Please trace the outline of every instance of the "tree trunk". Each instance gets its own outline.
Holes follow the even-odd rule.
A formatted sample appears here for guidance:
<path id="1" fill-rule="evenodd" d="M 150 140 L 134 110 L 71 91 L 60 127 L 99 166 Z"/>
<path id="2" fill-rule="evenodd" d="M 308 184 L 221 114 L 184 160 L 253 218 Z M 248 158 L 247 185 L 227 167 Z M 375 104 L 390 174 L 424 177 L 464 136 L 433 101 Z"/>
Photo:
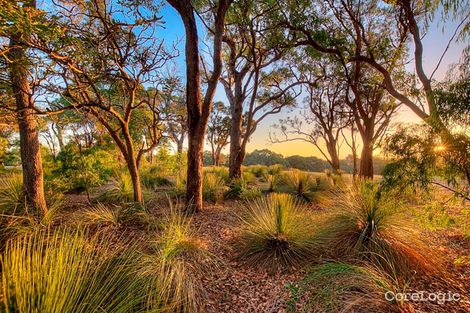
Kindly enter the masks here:
<path id="1" fill-rule="evenodd" d="M 198 212 L 202 207 L 202 184 L 203 152 L 203 145 L 205 130 L 205 125 L 202 119 L 202 100 L 200 88 L 199 52 L 197 27 L 193 9 L 190 2 L 178 0 L 172 0 L 168 2 L 177 10 L 181 17 L 185 28 L 186 40 L 185 45 L 186 67 L 186 103 L 188 118 L 188 136 L 187 169 L 186 212 L 190 214 Z"/>
<path id="2" fill-rule="evenodd" d="M 20 137 L 20 147 L 23 175 L 23 189 L 26 198 L 27 204 L 42 214 L 47 213 L 47 207 L 44 192 L 44 183 L 42 161 L 40 150 L 39 136 L 37 119 L 36 119 L 30 85 L 28 79 L 28 73 L 26 52 L 26 48 L 20 44 L 20 39 L 21 35 L 13 35 L 10 40 L 10 46 L 9 57 L 12 62 L 10 64 L 10 77 L 12 85 L 12 89 L 15 97 Z M 34 1 L 31 6 L 35 7 Z"/>
<path id="3" fill-rule="evenodd" d="M 328 141 L 326 141 L 326 142 L 328 153 L 330 157 L 331 165 L 335 173 L 338 173 L 340 169 L 340 162 L 338 154 L 336 147 L 336 140 L 332 137 L 334 136 L 329 136 Z"/>
<path id="4" fill-rule="evenodd" d="M 363 138 L 363 147 L 361 153 L 359 176 L 361 178 L 373 179 L 373 146 L 372 148 L 373 143 L 368 139 L 364 140 Z"/>
<path id="5" fill-rule="evenodd" d="M 184 138 L 183 138 L 179 140 L 177 140 L 177 151 L 178 155 L 182 154 L 183 152 L 183 148 Z"/>
<path id="6" fill-rule="evenodd" d="M 242 152 L 242 131 L 243 101 L 237 97 L 237 99 L 231 103 L 231 118 L 230 141 L 229 171 L 229 176 L 230 180 L 238 179 L 242 176 L 241 167 L 246 153 Z"/>
<path id="7" fill-rule="evenodd" d="M 127 156 L 126 157 L 126 162 L 133 186 L 133 193 L 134 201 L 138 203 L 143 203 L 143 198 L 141 184 L 140 176 L 137 164 L 135 157 L 134 158 L 132 154 Z"/>
<path id="8" fill-rule="evenodd" d="M 55 126 L 55 128 L 56 132 L 55 132 L 58 142 L 60 151 L 64 151 L 65 147 L 63 139 L 63 132 L 62 125 L 60 125 L 56 123 Z M 54 126 L 55 125 L 51 126 L 54 127 Z"/>

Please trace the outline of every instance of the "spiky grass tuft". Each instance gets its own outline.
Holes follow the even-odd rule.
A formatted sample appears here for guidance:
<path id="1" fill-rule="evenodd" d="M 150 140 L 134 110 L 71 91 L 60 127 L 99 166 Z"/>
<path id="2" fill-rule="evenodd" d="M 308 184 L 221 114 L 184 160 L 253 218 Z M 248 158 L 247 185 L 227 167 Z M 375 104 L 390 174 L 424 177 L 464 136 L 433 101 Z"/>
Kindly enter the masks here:
<path id="1" fill-rule="evenodd" d="M 344 256 L 355 258 L 365 259 L 379 267 L 383 268 L 385 272 L 408 276 L 414 271 L 425 272 L 433 271 L 436 267 L 433 260 L 438 260 L 434 257 L 430 257 L 431 253 L 422 242 L 419 234 L 412 225 L 408 224 L 400 209 L 400 205 L 395 198 L 390 197 L 381 191 L 378 185 L 369 181 L 358 183 L 346 192 L 337 193 L 337 207 L 333 214 L 323 223 L 325 227 L 319 232 L 318 239 L 324 246 L 325 250 L 330 252 L 333 257 Z"/>
<path id="2" fill-rule="evenodd" d="M 12 215 L 24 213 L 26 201 L 24 197 L 22 188 L 23 184 L 21 174 L 13 174 L 0 178 L 0 214 L 8 214 Z"/>
<path id="3" fill-rule="evenodd" d="M 147 230 L 152 229 L 158 229 L 159 224 L 155 216 L 148 211 L 146 207 L 136 203 L 130 203 L 112 206 L 99 203 L 78 213 L 78 223 L 87 225 L 119 227 L 124 226 L 144 226 Z"/>
<path id="4" fill-rule="evenodd" d="M 2 269 L 3 309 L 7 312 L 72 312 L 76 313 L 85 312 L 133 312 L 138 309 L 142 300 L 142 282 L 135 274 L 135 264 L 138 260 L 132 249 L 120 250 L 119 255 L 115 253 L 116 247 L 111 248 L 109 239 L 95 237 L 89 238 L 80 231 L 68 232 L 64 230 L 60 230 L 53 233 L 41 232 L 20 237 L 8 244 L 0 259 Z"/>
<path id="5" fill-rule="evenodd" d="M 149 291 L 150 296 L 148 302 L 151 310 L 155 310 L 159 312 L 198 312 L 204 296 L 204 290 L 201 279 L 204 273 L 209 272 L 209 265 L 214 265 L 212 256 L 208 251 L 205 243 L 196 236 L 191 224 L 191 219 L 180 214 L 176 213 L 172 213 L 164 224 L 162 232 L 154 243 L 153 253 L 147 255 L 143 258 L 142 269 L 144 275 L 151 278 L 153 289 Z"/>
<path id="6" fill-rule="evenodd" d="M 279 186 L 279 191 L 290 193 L 299 199 L 308 203 L 313 201 L 314 197 L 314 192 L 319 190 L 319 183 L 311 174 L 296 169 L 292 169 L 283 173 L 282 182 L 278 184 Z"/>
<path id="7" fill-rule="evenodd" d="M 226 191 L 225 182 L 222 177 L 215 173 L 209 172 L 205 172 L 203 178 L 203 187 L 202 185 L 203 193 L 203 199 L 207 201 L 215 202 L 216 203 L 222 201 L 224 198 L 224 192 Z"/>
<path id="8" fill-rule="evenodd" d="M 268 269 L 285 270 L 289 268 L 300 264 L 307 260 L 313 255 L 314 249 L 312 242 L 312 230 L 308 215 L 298 200 L 289 195 L 283 194 L 272 194 L 267 197 L 247 202 L 245 211 L 239 216 L 241 224 L 237 241 L 237 245 L 240 252 L 240 258 L 248 263 L 252 265 L 259 265 Z"/>

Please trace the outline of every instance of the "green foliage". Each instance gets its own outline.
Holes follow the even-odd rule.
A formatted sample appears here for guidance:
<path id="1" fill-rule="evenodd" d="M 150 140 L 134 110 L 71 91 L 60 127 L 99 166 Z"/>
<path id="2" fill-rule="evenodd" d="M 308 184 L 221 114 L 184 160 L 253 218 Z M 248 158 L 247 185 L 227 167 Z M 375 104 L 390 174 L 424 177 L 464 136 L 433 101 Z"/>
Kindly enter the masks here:
<path id="1" fill-rule="evenodd" d="M 318 172 L 323 172 L 325 169 L 330 167 L 328 163 L 326 161 L 316 157 L 306 157 L 295 155 L 293 156 L 289 156 L 285 158 L 288 163 L 289 167 L 295 168 L 303 171 Z"/>
<path id="2" fill-rule="evenodd" d="M 253 174 L 254 175 L 258 178 L 259 178 L 268 173 L 268 167 L 263 165 L 251 165 L 244 168 L 244 172 L 248 172 Z"/>
<path id="3" fill-rule="evenodd" d="M 215 203 L 219 202 L 224 199 L 224 194 L 226 190 L 225 182 L 223 178 L 218 175 L 219 174 L 209 172 L 205 172 L 203 177 L 202 188 L 203 199 L 207 201 L 215 202 Z"/>
<path id="4" fill-rule="evenodd" d="M 468 169 L 469 165 L 468 151 L 470 151 L 470 141 L 467 135 L 457 135 L 452 136 L 452 140 L 446 143 L 442 143 L 439 134 L 433 131 L 431 127 L 422 124 L 408 127 L 400 126 L 395 133 L 389 135 L 385 141 L 384 152 L 393 157 L 393 162 L 387 165 L 384 170 L 383 175 L 384 179 L 383 184 L 385 188 L 391 189 L 395 188 L 399 190 L 410 186 L 413 188 L 426 188 L 433 182 L 435 177 L 438 176 L 446 180 L 447 184 L 454 187 L 456 194 L 465 196 L 469 192 L 462 180 L 470 180 Z"/>
<path id="5" fill-rule="evenodd" d="M 143 206 L 136 203 L 130 203 L 114 206 L 110 206 L 99 203 L 82 211 L 77 215 L 78 223 L 80 224 L 117 227 L 126 226 L 143 226 L 147 229 L 157 229 L 159 226 L 157 219 Z"/>
<path id="6" fill-rule="evenodd" d="M 204 167 L 204 173 L 213 173 L 220 177 L 226 183 L 230 182 L 229 181 L 229 171 L 227 167 L 219 166 L 206 166 L 208 167 Z"/>
<path id="7" fill-rule="evenodd" d="M 417 219 L 420 226 L 429 229 L 437 229 L 448 228 L 454 226 L 456 222 L 455 218 L 450 215 L 446 210 L 444 206 L 436 202 L 432 202 L 434 203 L 429 203 L 423 206 L 413 210 L 413 212 Z"/>
<path id="8" fill-rule="evenodd" d="M 22 176 L 21 174 L 9 174 L 11 175 L 4 176 L 0 178 L 0 209 L 2 214 L 13 214 L 20 213 L 24 212 L 25 208 L 25 200 L 22 187 L 23 187 Z"/>
<path id="9" fill-rule="evenodd" d="M 118 203 L 123 203 L 132 202 L 134 198 L 133 193 L 133 189 L 132 180 L 129 174 L 125 173 L 126 172 L 121 172 L 113 179 L 111 188 L 103 192 L 99 197 L 99 201 Z"/>
<path id="10" fill-rule="evenodd" d="M 171 186 L 174 184 L 166 177 L 161 175 L 159 171 L 161 169 L 157 166 L 147 166 L 142 168 L 140 172 L 141 174 L 142 185 L 150 190 L 154 190 L 158 188 L 158 187 L 167 186 Z"/>
<path id="11" fill-rule="evenodd" d="M 255 150 L 252 152 L 247 154 L 243 163 L 245 165 L 264 165 L 268 166 L 278 164 L 286 166 L 287 162 L 283 159 L 285 158 L 280 154 L 275 153 L 267 149 L 263 149 L 261 150 Z"/>
<path id="12" fill-rule="evenodd" d="M 338 208 L 323 223 L 324 227 L 319 231 L 318 236 L 319 243 L 334 257 L 350 257 L 354 259 L 364 259 L 389 273 L 406 276 L 414 271 L 425 272 L 433 272 L 438 261 L 436 258 L 430 257 L 431 253 L 421 240 L 415 226 L 409 223 L 409 219 L 402 215 L 398 199 L 382 191 L 377 184 L 369 181 L 359 182 L 348 191 L 339 193 L 335 204 Z"/>
<path id="13" fill-rule="evenodd" d="M 308 260 L 312 255 L 314 251 L 312 241 L 312 227 L 307 213 L 299 202 L 294 198 L 285 194 L 272 194 L 266 197 L 246 202 L 246 208 L 239 217 L 241 223 L 236 245 L 240 252 L 239 257 L 251 265 L 264 267 L 270 270 L 286 270 L 292 266 L 295 266 Z"/>
<path id="14" fill-rule="evenodd" d="M 160 234 L 153 245 L 153 253 L 145 255 L 142 260 L 141 269 L 143 275 L 151 280 L 148 302 L 150 311 L 163 312 L 197 312 L 204 295 L 204 290 L 201 279 L 202 275 L 215 265 L 205 243 L 197 237 L 191 225 L 192 220 L 174 211 L 167 219 Z"/>
<path id="15" fill-rule="evenodd" d="M 2 268 L 3 309 L 7 312 L 61 312 L 70 313 L 103 311 L 108 312 L 138 312 L 142 299 L 143 282 L 135 273 L 136 264 L 139 259 L 135 254 L 133 249 L 122 249 L 112 246 L 109 238 L 88 237 L 79 231 L 69 233 L 63 229 L 52 233 L 42 232 L 20 237 L 8 244 L 0 259 Z"/>
<path id="16" fill-rule="evenodd" d="M 327 312 L 360 311 L 366 307 L 368 311 L 383 312 L 402 312 L 399 307 L 385 300 L 384 295 L 386 291 L 399 291 L 404 292 L 403 285 L 397 284 L 387 276 L 370 267 L 356 266 L 343 263 L 325 263 L 310 270 L 306 277 L 299 282 L 299 284 L 291 288 L 290 312 Z M 301 303 L 301 310 L 296 310 L 296 304 L 300 298 L 305 299 L 305 303 Z"/>
<path id="17" fill-rule="evenodd" d="M 289 193 L 293 195 L 299 199 L 306 202 L 312 202 L 314 198 L 314 192 L 320 190 L 321 184 L 321 179 L 310 174 L 299 170 L 293 169 L 294 170 L 284 171 L 282 177 L 277 185 L 277 190 L 281 192 L 285 192 Z"/>
<path id="18" fill-rule="evenodd" d="M 48 180 L 49 187 L 61 191 L 84 191 L 89 192 L 90 188 L 98 186 L 106 182 L 109 178 L 113 169 L 108 165 L 114 163 L 114 157 L 107 151 L 96 148 L 92 148 L 80 151 L 75 146 L 69 145 L 66 149 L 60 152 L 57 157 L 59 167 L 53 171 Z"/>

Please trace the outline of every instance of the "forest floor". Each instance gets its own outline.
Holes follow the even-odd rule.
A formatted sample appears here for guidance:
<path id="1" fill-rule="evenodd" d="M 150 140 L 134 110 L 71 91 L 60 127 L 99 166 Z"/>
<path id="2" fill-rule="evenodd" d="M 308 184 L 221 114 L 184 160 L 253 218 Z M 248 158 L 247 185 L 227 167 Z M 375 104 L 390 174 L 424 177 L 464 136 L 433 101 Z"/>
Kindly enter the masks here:
<path id="1" fill-rule="evenodd" d="M 271 273 L 266 270 L 249 266 L 237 259 L 237 252 L 234 244 L 237 230 L 237 214 L 241 205 L 236 201 L 226 201 L 222 204 L 207 204 L 203 211 L 193 217 L 192 221 L 197 233 L 205 243 L 217 262 L 203 279 L 204 287 L 206 294 L 203 312 L 212 313 L 226 312 L 241 313 L 266 313 L 287 312 L 287 308 L 291 295 L 288 286 L 300 281 L 306 274 L 307 269 L 296 269 L 283 273 Z M 461 302 L 449 302 L 440 305 L 434 302 L 428 302 L 414 303 L 403 312 L 470 312 L 470 238 L 463 236 L 461 232 L 450 229 L 426 230 L 421 230 L 431 249 L 443 258 L 447 274 L 445 278 L 439 277 L 418 278 L 412 290 L 422 290 L 435 292 L 446 291 L 458 292 L 461 296 Z M 89 206 L 86 196 L 80 195 L 66 195 L 67 212 L 72 212 L 81 207 Z M 150 237 L 143 229 L 136 228 L 129 230 L 122 229 L 122 232 L 140 239 Z M 156 207 L 151 210 L 157 213 L 160 209 Z M 370 312 L 366 307 L 363 312 Z"/>

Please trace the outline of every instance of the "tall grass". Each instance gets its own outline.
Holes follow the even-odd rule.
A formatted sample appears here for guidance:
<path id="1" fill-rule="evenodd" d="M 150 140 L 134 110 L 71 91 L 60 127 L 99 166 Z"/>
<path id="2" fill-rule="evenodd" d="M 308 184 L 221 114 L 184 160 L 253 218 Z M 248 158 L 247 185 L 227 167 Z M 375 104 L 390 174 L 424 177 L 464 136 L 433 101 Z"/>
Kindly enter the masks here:
<path id="1" fill-rule="evenodd" d="M 23 186 L 21 174 L 14 174 L 3 177 L 0 181 L 0 244 L 11 238 L 19 234 L 30 233 L 49 226 L 54 223 L 57 214 L 62 205 L 62 194 L 47 193 L 46 198 L 48 210 L 45 214 L 41 214 L 28 206 L 23 193 Z"/>
<path id="2" fill-rule="evenodd" d="M 25 208 L 26 200 L 24 196 L 22 187 L 23 185 L 22 178 L 21 174 L 12 174 L 5 176 L 0 179 L 0 213 L 5 214 L 20 214 L 24 212 Z"/>
<path id="3" fill-rule="evenodd" d="M 227 167 L 219 166 L 207 166 L 209 167 L 204 167 L 204 174 L 207 173 L 213 173 L 219 177 L 223 180 L 225 184 L 229 182 L 229 171 Z"/>
<path id="4" fill-rule="evenodd" d="M 77 220 L 79 224 L 102 226 L 110 226 L 114 227 L 129 226 L 144 226 L 147 230 L 152 229 L 156 229 L 159 227 L 159 223 L 155 216 L 148 211 L 145 206 L 140 205 L 137 203 L 130 203 L 111 206 L 98 203 L 82 211 L 77 216 Z"/>
<path id="5" fill-rule="evenodd" d="M 197 237 L 191 225 L 191 219 L 180 214 L 174 213 L 168 217 L 161 233 L 153 244 L 153 253 L 145 255 L 141 266 L 143 275 L 151 279 L 153 288 L 148 291 L 149 295 L 148 302 L 150 310 L 160 312 L 198 312 L 204 296 L 204 290 L 201 279 L 204 274 L 209 270 L 209 264 L 214 265 L 205 243 Z"/>
<path id="6" fill-rule="evenodd" d="M 126 172 L 120 172 L 113 179 L 111 188 L 104 191 L 98 198 L 99 202 L 120 203 L 129 203 L 134 202 L 134 194 L 132 180 L 131 176 Z M 144 201 L 148 201 L 152 199 L 153 193 L 147 189 L 143 183 L 142 185 L 142 193 Z"/>
<path id="7" fill-rule="evenodd" d="M 415 271 L 425 272 L 433 271 L 435 267 L 433 263 L 436 259 L 426 247 L 424 243 L 420 240 L 420 236 L 415 227 L 406 221 L 410 220 L 404 216 L 396 199 L 382 192 L 377 184 L 367 181 L 358 183 L 346 192 L 337 193 L 337 207 L 331 217 L 324 221 L 323 225 L 325 225 L 319 233 L 319 239 L 329 253 L 333 256 L 347 256 L 366 259 L 389 273 L 398 273 L 405 276 Z"/>
<path id="8" fill-rule="evenodd" d="M 105 238 L 99 239 L 98 237 L 88 238 L 80 231 L 69 232 L 61 230 L 53 233 L 41 232 L 20 237 L 8 244 L 5 251 L 1 256 L 2 275 L 3 310 L 8 313 L 13 312 L 46 312 L 50 313 L 111 312 L 138 312 L 142 299 L 143 282 L 135 274 L 135 264 L 138 260 L 132 249 L 120 250 L 120 254 L 111 253 L 116 247 L 111 248 L 110 242 Z"/>
<path id="9" fill-rule="evenodd" d="M 314 247 L 312 241 L 312 227 L 308 215 L 298 200 L 289 195 L 283 194 L 272 194 L 267 197 L 250 201 L 246 203 L 246 209 L 239 217 L 241 224 L 237 241 L 237 247 L 240 252 L 240 258 L 248 263 L 252 265 L 258 265 L 269 269 L 280 270 L 289 268 L 298 265 L 311 257 L 314 251 Z"/>
<path id="10" fill-rule="evenodd" d="M 216 203 L 222 201 L 224 197 L 224 193 L 226 189 L 225 182 L 222 177 L 215 173 L 211 172 L 205 172 L 203 178 L 203 185 L 202 187 L 203 199 L 207 201 L 216 202 Z"/>

